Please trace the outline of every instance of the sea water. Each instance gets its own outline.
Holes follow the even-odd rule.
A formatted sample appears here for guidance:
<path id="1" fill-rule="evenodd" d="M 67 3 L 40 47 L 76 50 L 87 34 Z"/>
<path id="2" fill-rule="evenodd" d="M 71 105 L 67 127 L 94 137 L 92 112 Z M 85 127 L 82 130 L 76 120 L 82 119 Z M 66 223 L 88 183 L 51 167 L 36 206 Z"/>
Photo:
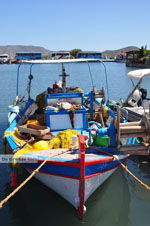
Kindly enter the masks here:
<path id="1" fill-rule="evenodd" d="M 34 178 L 27 184 L 12 198 L 8 201 L 0 211 L 0 226 L 71 226 L 78 226 L 82 225 L 89 226 L 150 226 L 150 192 L 141 187 L 135 180 L 120 168 L 86 201 L 87 212 L 84 218 L 81 222 L 77 217 L 75 209 L 66 201 L 53 191 L 43 185 Z M 85 91 L 91 90 L 93 85 L 98 89 L 105 88 L 107 98 L 120 102 L 120 99 L 125 99 L 133 86 L 127 75 L 128 70 L 129 72 L 133 68 L 127 68 L 124 63 L 113 63 L 105 63 L 107 74 L 107 78 L 106 76 L 103 64 L 97 63 L 90 63 L 89 66 L 84 63 L 66 64 L 65 68 L 70 77 L 67 77 L 67 84 L 71 86 L 78 86 Z M 37 94 L 44 91 L 56 81 L 60 80 L 61 65 L 34 65 L 31 70 L 30 65 L 21 65 L 19 72 L 19 99 L 23 96 L 28 97 L 27 89 L 28 77 L 31 72 L 34 77 L 32 81 L 31 97 L 35 98 Z M 0 152 L 2 152 L 2 138 L 4 131 L 8 125 L 7 121 L 8 105 L 12 104 L 16 96 L 17 80 L 17 73 L 18 65 L 0 65 L 0 122 Z M 150 185 L 150 165 L 145 159 L 140 160 L 136 158 L 127 160 L 127 165 L 132 172 L 143 181 Z M 10 193 L 10 178 L 11 168 L 6 164 L 0 164 L 0 199 L 2 199 Z M 148 91 L 150 97 L 150 79 L 143 80 L 143 85 Z M 20 176 L 21 181 L 29 175 L 23 170 Z"/>

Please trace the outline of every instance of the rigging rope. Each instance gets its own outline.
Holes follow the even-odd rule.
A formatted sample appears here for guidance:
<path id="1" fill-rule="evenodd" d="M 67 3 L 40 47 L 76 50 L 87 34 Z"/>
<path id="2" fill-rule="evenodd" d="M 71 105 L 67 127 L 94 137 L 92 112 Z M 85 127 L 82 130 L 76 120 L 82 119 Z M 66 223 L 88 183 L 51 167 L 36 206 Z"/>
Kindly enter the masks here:
<path id="1" fill-rule="evenodd" d="M 87 63 L 88 65 L 90 76 L 92 84 L 93 89 L 94 88 L 94 84 L 92 74 L 90 66 L 88 60 Z"/>
<path id="2" fill-rule="evenodd" d="M 106 67 L 104 63 L 103 62 L 102 60 L 101 62 L 104 68 L 106 81 L 107 93 L 108 99 L 108 103 L 109 101 L 109 92 L 108 79 Z"/>

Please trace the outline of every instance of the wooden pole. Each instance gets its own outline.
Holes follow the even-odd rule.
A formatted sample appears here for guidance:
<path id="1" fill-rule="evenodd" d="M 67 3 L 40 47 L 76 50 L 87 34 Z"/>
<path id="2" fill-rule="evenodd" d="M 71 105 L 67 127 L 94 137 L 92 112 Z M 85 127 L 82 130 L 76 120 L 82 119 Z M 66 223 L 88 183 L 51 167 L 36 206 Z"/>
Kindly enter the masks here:
<path id="1" fill-rule="evenodd" d="M 131 145 L 122 145 L 119 150 L 120 151 L 124 151 L 137 150 L 146 150 L 149 148 L 143 144 L 133 144 Z"/>
<path id="2" fill-rule="evenodd" d="M 146 130 L 145 126 L 127 126 L 125 127 L 120 127 L 120 132 L 121 134 L 134 133 L 139 133 L 146 132 Z"/>
<path id="3" fill-rule="evenodd" d="M 118 106 L 117 107 L 117 144 L 118 150 L 120 147 L 120 110 Z"/>
<path id="4" fill-rule="evenodd" d="M 121 134 L 121 138 L 125 138 L 136 137 L 145 137 L 148 135 L 145 133 L 125 133 L 127 134 L 123 133 L 125 134 Z"/>
<path id="5" fill-rule="evenodd" d="M 120 151 L 124 153 L 123 154 L 135 155 L 148 156 L 150 155 L 149 152 L 150 151 L 141 150 L 143 151 L 136 151 L 132 150 L 134 151 Z"/>
<path id="6" fill-rule="evenodd" d="M 105 128 L 103 117 L 101 111 L 100 113 L 99 116 L 100 114 L 100 119 L 102 127 Z"/>
<path id="7" fill-rule="evenodd" d="M 120 123 L 120 127 L 133 126 L 137 126 L 142 124 L 142 122 L 140 121 L 136 121 L 134 122 L 130 122 L 124 123 Z"/>
<path id="8" fill-rule="evenodd" d="M 80 163 L 79 161 L 80 165 L 80 171 L 79 188 L 79 201 L 80 199 L 78 210 L 79 218 L 82 219 L 84 215 L 85 211 L 85 205 L 84 207 L 85 199 L 85 142 L 84 137 L 83 135 L 79 135 L 79 155 Z"/>

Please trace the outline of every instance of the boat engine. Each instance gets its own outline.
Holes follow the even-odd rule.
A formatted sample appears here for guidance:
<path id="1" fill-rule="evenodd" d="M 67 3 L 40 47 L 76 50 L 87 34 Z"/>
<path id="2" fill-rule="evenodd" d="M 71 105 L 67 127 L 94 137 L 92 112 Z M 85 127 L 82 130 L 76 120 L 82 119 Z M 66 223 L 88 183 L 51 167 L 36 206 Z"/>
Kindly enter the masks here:
<path id="1" fill-rule="evenodd" d="M 128 100 L 128 104 L 133 107 L 137 106 L 138 104 L 138 103 L 142 97 L 142 92 L 138 89 L 137 88 L 129 98 Z"/>

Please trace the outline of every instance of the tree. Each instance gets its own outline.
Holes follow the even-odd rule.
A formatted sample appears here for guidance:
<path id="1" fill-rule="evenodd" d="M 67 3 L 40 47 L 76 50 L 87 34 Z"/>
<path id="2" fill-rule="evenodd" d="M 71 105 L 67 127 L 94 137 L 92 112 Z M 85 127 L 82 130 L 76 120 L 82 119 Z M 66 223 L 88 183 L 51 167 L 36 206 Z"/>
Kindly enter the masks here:
<path id="1" fill-rule="evenodd" d="M 139 48 L 138 59 L 141 63 L 145 63 L 146 60 L 148 55 L 147 45 L 143 46 L 141 46 L 140 50 Z"/>
<path id="2" fill-rule="evenodd" d="M 79 52 L 83 52 L 82 51 L 81 49 L 74 49 L 70 51 L 71 56 L 76 58 L 77 56 L 78 51 Z"/>
<path id="3" fill-rule="evenodd" d="M 44 60 L 51 58 L 47 55 L 43 55 L 43 57 L 41 58 L 46 59 Z"/>

